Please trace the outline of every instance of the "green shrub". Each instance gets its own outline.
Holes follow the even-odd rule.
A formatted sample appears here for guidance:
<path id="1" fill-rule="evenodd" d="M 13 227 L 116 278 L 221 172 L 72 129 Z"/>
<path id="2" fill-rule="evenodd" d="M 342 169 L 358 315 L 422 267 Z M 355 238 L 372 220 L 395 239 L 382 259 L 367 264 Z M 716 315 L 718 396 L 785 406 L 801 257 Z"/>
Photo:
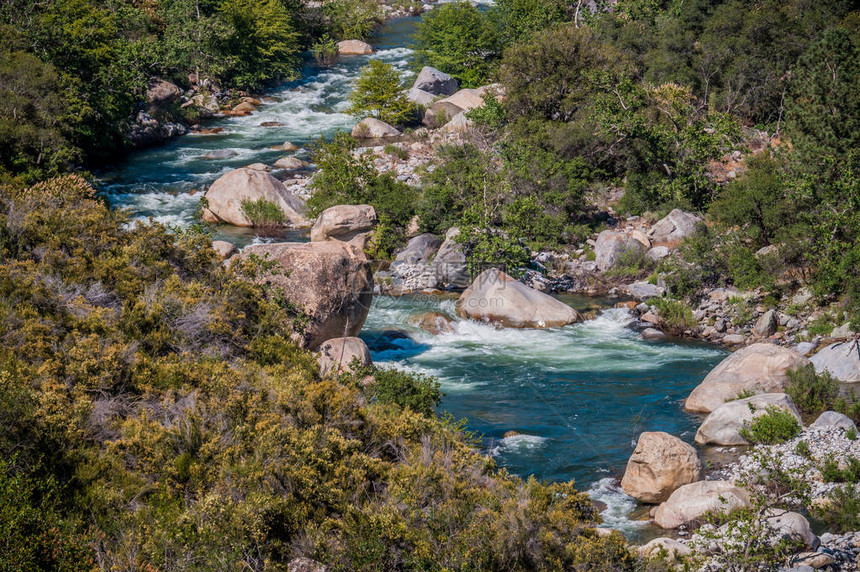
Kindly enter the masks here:
<path id="1" fill-rule="evenodd" d="M 810 448 L 808 442 L 804 440 L 800 440 L 797 444 L 795 448 L 795 452 L 799 455 L 805 458 L 810 459 L 812 458 Z"/>
<path id="2" fill-rule="evenodd" d="M 843 533 L 856 530 L 860 525 L 860 493 L 855 485 L 846 485 L 832 489 L 826 498 L 826 503 L 815 507 L 813 511 L 814 515 L 826 524 L 829 530 L 839 533 Z"/>
<path id="3" fill-rule="evenodd" d="M 857 431 L 856 427 L 851 427 L 846 431 L 845 435 L 848 440 L 852 441 L 856 440 L 857 436 Z"/>
<path id="4" fill-rule="evenodd" d="M 788 379 L 785 389 L 786 392 L 801 412 L 812 415 L 817 415 L 833 407 L 839 391 L 838 382 L 826 371 L 821 374 L 816 373 L 813 364 L 809 364 L 786 372 Z"/>
<path id="5" fill-rule="evenodd" d="M 323 11 L 327 19 L 327 28 L 334 38 L 341 40 L 357 39 L 362 40 L 369 37 L 382 20 L 381 6 L 376 0 L 329 0 L 323 4 Z"/>
<path id="6" fill-rule="evenodd" d="M 792 414 L 775 406 L 769 406 L 764 414 L 756 417 L 750 422 L 744 424 L 739 434 L 752 444 L 777 444 L 790 440 L 799 434 L 801 430 L 800 424 Z M 751 409 L 755 407 L 750 404 Z"/>
<path id="7" fill-rule="evenodd" d="M 683 301 L 675 300 L 668 298 L 657 298 L 648 300 L 648 303 L 656 308 L 658 314 L 663 321 L 664 330 L 671 335 L 681 335 L 686 330 L 696 328 L 697 322 L 689 305 Z"/>
<path id="8" fill-rule="evenodd" d="M 835 483 L 847 483 L 854 484 L 860 482 L 860 460 L 853 457 L 848 457 L 845 461 L 845 467 L 840 469 L 840 463 L 831 456 L 825 459 L 821 467 L 821 472 L 824 482 Z"/>
<path id="9" fill-rule="evenodd" d="M 349 97 L 351 104 L 347 112 L 361 118 L 372 117 L 393 125 L 400 125 L 408 123 L 416 118 L 417 106 L 406 98 L 400 74 L 393 65 L 374 59 L 364 68 L 355 83 L 354 88 Z"/>
<path id="10" fill-rule="evenodd" d="M 406 160 L 409 158 L 409 154 L 407 150 L 399 146 L 392 144 L 387 144 L 384 148 L 384 152 L 391 155 L 394 155 L 401 160 Z"/>
<path id="11" fill-rule="evenodd" d="M 241 213 L 250 221 L 252 226 L 258 228 L 267 228 L 281 226 L 286 220 L 286 216 L 279 206 L 273 202 L 263 198 L 255 200 L 243 199 L 240 204 Z"/>
<path id="12" fill-rule="evenodd" d="M 322 65 L 331 65 L 338 56 L 338 49 L 337 42 L 327 34 L 321 37 L 311 46 L 311 50 L 317 62 Z"/>
<path id="13" fill-rule="evenodd" d="M 374 379 L 370 392 L 374 399 L 381 404 L 394 403 L 405 409 L 410 409 L 415 412 L 428 417 L 432 416 L 443 395 L 438 381 L 431 377 L 387 368 L 377 368 L 372 375 Z"/>
<path id="14" fill-rule="evenodd" d="M 606 274 L 611 277 L 635 279 L 640 278 L 648 274 L 656 267 L 656 263 L 648 257 L 644 250 L 632 249 L 623 252 L 617 257 L 615 265 Z"/>

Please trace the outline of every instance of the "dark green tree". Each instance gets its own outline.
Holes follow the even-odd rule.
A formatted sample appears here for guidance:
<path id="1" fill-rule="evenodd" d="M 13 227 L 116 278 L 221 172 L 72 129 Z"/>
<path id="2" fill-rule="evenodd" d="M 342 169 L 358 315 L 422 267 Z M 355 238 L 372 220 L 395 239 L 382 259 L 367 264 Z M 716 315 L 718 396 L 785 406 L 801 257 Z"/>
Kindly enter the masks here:
<path id="1" fill-rule="evenodd" d="M 393 65 L 377 60 L 371 60 L 356 81 L 355 86 L 349 97 L 351 104 L 348 112 L 360 117 L 373 117 L 390 124 L 397 125 L 407 123 L 414 118 L 417 110 L 415 105 L 406 98 L 400 74 Z"/>

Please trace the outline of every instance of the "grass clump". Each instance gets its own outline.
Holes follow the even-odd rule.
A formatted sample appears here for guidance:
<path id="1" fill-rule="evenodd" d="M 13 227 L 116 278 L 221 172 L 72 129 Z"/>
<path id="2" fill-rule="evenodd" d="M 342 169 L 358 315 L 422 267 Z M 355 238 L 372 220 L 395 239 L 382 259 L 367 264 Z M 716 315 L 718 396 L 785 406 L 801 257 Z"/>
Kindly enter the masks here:
<path id="1" fill-rule="evenodd" d="M 286 221 L 286 216 L 282 209 L 275 203 L 263 198 L 255 200 L 245 199 L 241 201 L 240 206 L 241 211 L 245 217 L 249 220 L 252 226 L 256 228 L 270 228 L 283 225 Z"/>
<path id="2" fill-rule="evenodd" d="M 771 445 L 785 442 L 797 436 L 801 430 L 800 424 L 792 414 L 775 406 L 769 406 L 763 415 L 756 417 L 741 429 L 740 435 L 752 444 L 764 444 Z"/>
<path id="3" fill-rule="evenodd" d="M 657 298 L 649 300 L 649 304 L 656 309 L 658 314 L 664 323 L 664 329 L 668 335 L 681 335 L 685 331 L 697 327 L 697 322 L 690 307 L 686 302 L 679 300 L 674 300 L 667 298 Z"/>

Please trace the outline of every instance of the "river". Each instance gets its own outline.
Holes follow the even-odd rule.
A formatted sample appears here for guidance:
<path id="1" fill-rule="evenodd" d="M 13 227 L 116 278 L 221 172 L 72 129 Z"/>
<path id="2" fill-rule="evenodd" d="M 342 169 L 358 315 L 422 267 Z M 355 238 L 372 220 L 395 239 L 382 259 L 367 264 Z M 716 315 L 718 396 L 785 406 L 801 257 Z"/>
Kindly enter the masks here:
<path id="1" fill-rule="evenodd" d="M 563 300 L 580 309 L 602 309 L 596 319 L 568 327 L 543 330 L 495 330 L 485 325 L 459 320 L 454 334 L 432 336 L 407 325 L 410 315 L 434 309 L 454 316 L 454 299 L 422 297 L 375 298 L 363 334 L 378 365 L 404 368 L 438 377 L 445 393 L 440 409 L 468 421 L 468 428 L 481 434 L 487 451 L 514 474 L 550 480 L 574 480 L 608 507 L 603 514 L 607 526 L 620 529 L 635 539 L 650 536 L 646 524 L 631 517 L 637 504 L 618 490 L 613 479 L 622 473 L 640 431 L 661 430 L 691 442 L 699 420 L 683 411 L 682 400 L 725 355 L 723 350 L 697 343 L 647 342 L 625 325 L 631 320 L 626 310 L 610 308 L 612 301 L 563 296 Z M 343 113 L 351 83 L 369 57 L 344 57 L 328 69 L 306 62 L 302 79 L 276 88 L 257 114 L 241 118 L 225 118 L 206 126 L 224 128 L 220 135 L 190 135 L 176 139 L 163 146 L 132 153 L 121 162 L 98 173 L 100 192 L 115 206 L 128 209 L 135 218 L 182 226 L 193 224 L 202 189 L 227 171 L 255 162 L 271 163 L 284 153 L 268 149 L 289 140 L 300 147 L 317 138 L 350 128 L 356 120 Z M 408 73 L 408 39 L 417 19 L 407 18 L 387 23 L 374 40 L 374 56 Z M 250 230 L 221 227 L 218 236 L 243 245 L 259 239 Z M 226 160 L 206 160 L 208 151 L 231 149 L 237 154 Z M 409 334 L 409 339 L 389 335 L 391 329 Z M 261 127 L 262 122 L 279 122 L 283 127 Z M 288 239 L 308 240 L 295 232 Z"/>

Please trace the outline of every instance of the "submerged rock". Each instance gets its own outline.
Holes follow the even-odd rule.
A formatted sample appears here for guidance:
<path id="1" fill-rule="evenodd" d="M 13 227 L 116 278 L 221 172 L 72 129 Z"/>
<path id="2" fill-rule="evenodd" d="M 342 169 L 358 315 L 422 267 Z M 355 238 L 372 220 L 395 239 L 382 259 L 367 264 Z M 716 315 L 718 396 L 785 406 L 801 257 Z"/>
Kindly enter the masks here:
<path id="1" fill-rule="evenodd" d="M 498 269 L 492 268 L 481 273 L 467 290 L 463 292 L 457 304 L 458 314 L 462 317 L 488 322 L 499 327 L 534 328 L 557 327 L 582 321 L 582 317 L 576 310 L 552 297 L 524 285 Z"/>
<path id="2" fill-rule="evenodd" d="M 355 337 L 360 332 L 368 313 L 372 299 L 373 278 L 370 266 L 363 253 L 351 245 L 340 241 L 327 241 L 306 243 L 282 243 L 247 246 L 242 253 L 243 257 L 254 255 L 279 264 L 256 280 L 274 288 L 309 319 L 303 330 L 295 332 L 295 338 L 304 348 L 315 349 L 327 340 L 343 337 Z"/>
<path id="3" fill-rule="evenodd" d="M 700 480 L 702 475 L 702 467 L 695 449 L 678 438 L 663 432 L 644 432 L 639 437 L 636 448 L 629 460 L 620 485 L 626 494 L 644 503 L 659 503 L 667 500 L 672 493 L 680 487 Z"/>
<path id="4" fill-rule="evenodd" d="M 250 227 L 254 224 L 246 215 L 243 209 L 243 204 L 264 200 L 277 206 L 284 215 L 286 222 L 294 226 L 307 226 L 308 222 L 302 214 L 305 209 L 304 202 L 289 191 L 280 181 L 264 171 L 246 168 L 240 168 L 225 174 L 213 183 L 205 194 L 207 204 L 202 213 L 205 222 L 223 222 L 237 226 Z"/>
<path id="5" fill-rule="evenodd" d="M 434 335 L 449 334 L 455 332 L 454 322 L 450 317 L 438 312 L 425 312 L 425 313 L 414 316 L 409 319 L 410 323 Z"/>
<path id="6" fill-rule="evenodd" d="M 288 170 L 297 170 L 309 167 L 309 163 L 295 157 L 288 156 L 278 159 L 273 165 L 274 168 Z"/>
<path id="7" fill-rule="evenodd" d="M 711 412 L 727 401 L 735 399 L 743 393 L 764 393 L 783 392 L 787 380 L 786 371 L 808 364 L 809 360 L 792 350 L 768 343 L 756 343 L 739 350 L 725 359 L 708 374 L 700 385 L 695 388 L 685 402 L 685 410 L 697 412 Z"/>

